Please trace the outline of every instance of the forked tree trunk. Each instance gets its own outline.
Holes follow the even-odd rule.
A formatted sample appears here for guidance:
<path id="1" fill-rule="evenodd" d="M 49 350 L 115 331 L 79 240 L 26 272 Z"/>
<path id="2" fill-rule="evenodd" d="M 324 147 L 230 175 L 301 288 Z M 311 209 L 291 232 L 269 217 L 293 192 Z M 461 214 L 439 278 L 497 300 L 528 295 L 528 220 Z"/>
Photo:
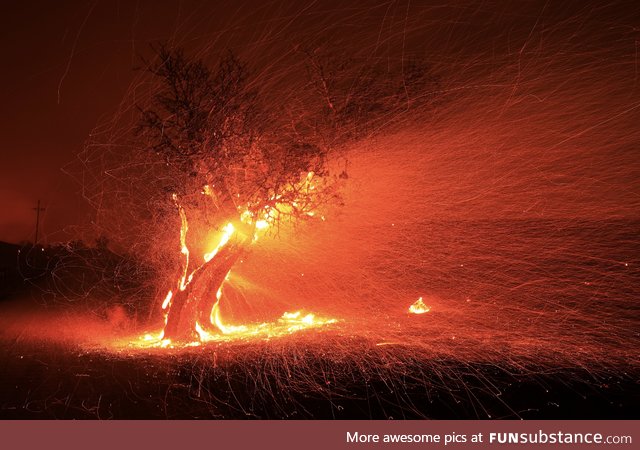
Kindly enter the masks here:
<path id="1" fill-rule="evenodd" d="M 193 273 L 193 277 L 184 290 L 177 289 L 174 295 L 168 312 L 166 325 L 164 331 L 164 338 L 174 340 L 191 340 L 198 337 L 196 331 L 196 322 L 206 331 L 211 333 L 219 331 L 210 321 L 211 310 L 216 301 L 216 294 L 224 282 L 227 275 L 233 266 L 245 251 L 242 243 L 228 241 L 212 259 L 201 266 Z"/>

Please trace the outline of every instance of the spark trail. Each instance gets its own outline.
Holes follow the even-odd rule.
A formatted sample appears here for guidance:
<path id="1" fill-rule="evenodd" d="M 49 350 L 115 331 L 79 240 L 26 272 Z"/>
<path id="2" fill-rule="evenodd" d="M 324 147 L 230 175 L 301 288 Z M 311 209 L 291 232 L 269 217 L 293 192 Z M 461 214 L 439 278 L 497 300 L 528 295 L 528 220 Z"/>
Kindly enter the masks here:
<path id="1" fill-rule="evenodd" d="M 355 90 L 353 80 L 371 60 L 403 69 L 403 80 L 410 78 L 409 57 L 428 62 L 432 77 L 417 96 L 391 108 L 364 130 L 351 123 L 342 129 L 329 165 L 349 162 L 341 202 L 315 215 L 322 220 L 272 227 L 269 211 L 260 217 L 239 202 L 232 221 L 187 230 L 186 208 L 140 206 L 170 184 L 165 162 L 131 150 L 132 113 L 136 102 L 149 101 L 146 78 L 137 79 L 115 118 L 99 127 L 80 158 L 86 196 L 97 208 L 97 222 L 122 238 L 119 244 L 156 268 L 153 331 L 147 338 L 142 330 L 83 342 L 84 351 L 122 355 L 161 366 L 188 367 L 213 416 L 220 406 L 214 380 L 225 379 L 230 394 L 241 395 L 240 379 L 253 379 L 262 406 L 273 400 L 278 406 L 268 417 L 315 416 L 301 396 L 312 395 L 332 405 L 326 416 L 338 414 L 336 405 L 364 404 L 377 395 L 406 417 L 430 417 L 428 402 L 438 393 L 447 392 L 447 404 L 469 404 L 459 417 L 524 417 L 533 406 L 503 399 L 510 386 L 527 376 L 536 389 L 572 378 L 582 392 L 639 371 L 640 275 L 640 158 L 640 101 L 637 83 L 637 26 L 614 5 L 576 7 L 575 11 L 530 3 L 505 9 L 497 2 L 486 7 L 390 5 L 384 10 L 362 7 L 285 13 L 259 25 L 249 40 L 239 31 L 246 25 L 233 23 L 225 30 L 256 68 L 251 84 L 270 94 L 269 105 L 287 119 L 311 116 L 312 99 L 332 115 L 337 104 L 323 78 L 310 82 L 304 75 L 319 68 L 320 55 L 348 48 L 350 59 L 333 71 L 337 87 L 347 85 L 345 97 L 372 94 Z M 189 329 L 198 336 L 179 346 L 159 337 L 163 317 L 200 269 L 238 242 L 246 243 L 250 257 L 237 256 L 206 293 L 206 323 L 193 311 Z M 249 398 L 226 399 L 233 409 L 263 418 Z M 315 52 L 281 51 L 285 31 L 303 48 L 307 43 Z M 220 53 L 218 34 L 194 50 L 200 55 Z M 198 25 L 185 22 L 179 29 L 196 32 Z"/>

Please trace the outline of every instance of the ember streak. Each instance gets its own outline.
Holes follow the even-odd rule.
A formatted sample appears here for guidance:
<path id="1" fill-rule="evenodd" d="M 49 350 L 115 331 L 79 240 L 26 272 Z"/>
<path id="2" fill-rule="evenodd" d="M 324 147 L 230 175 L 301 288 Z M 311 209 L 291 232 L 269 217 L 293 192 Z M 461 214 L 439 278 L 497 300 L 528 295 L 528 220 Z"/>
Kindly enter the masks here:
<path id="1" fill-rule="evenodd" d="M 35 238 L 35 208 L 41 198 L 38 244 L 0 245 L 0 341 L 6 381 L 0 388 L 0 417 L 110 418 L 638 418 L 640 347 L 640 171 L 639 8 L 626 2 L 408 2 L 286 2 L 241 2 L 232 8 L 194 1 L 131 6 L 110 4 L 18 7 L 5 47 L 15 60 L 1 75 L 7 91 L 5 145 L 16 150 L 2 154 L 1 218 L 0 239 L 19 241 Z M 57 45 L 66 50 L 52 61 L 37 51 Z M 44 197 L 64 174 L 58 197 Z"/>

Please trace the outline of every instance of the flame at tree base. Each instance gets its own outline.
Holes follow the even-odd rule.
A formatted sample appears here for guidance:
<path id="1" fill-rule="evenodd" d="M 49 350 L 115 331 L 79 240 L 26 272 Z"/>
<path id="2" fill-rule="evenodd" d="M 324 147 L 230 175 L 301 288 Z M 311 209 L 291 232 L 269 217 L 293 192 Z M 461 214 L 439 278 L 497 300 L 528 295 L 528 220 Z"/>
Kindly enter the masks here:
<path id="1" fill-rule="evenodd" d="M 145 334 L 138 339 L 130 342 L 129 346 L 145 348 L 161 348 L 190 347 L 197 346 L 211 342 L 220 342 L 258 338 L 266 339 L 286 336 L 300 331 L 319 328 L 339 322 L 337 319 L 320 317 L 312 313 L 304 313 L 300 310 L 292 313 L 285 312 L 277 321 L 246 325 L 228 325 L 218 321 L 217 325 L 220 331 L 219 333 L 208 332 L 198 323 L 196 323 L 197 338 L 192 340 L 175 340 L 163 338 L 163 331 Z"/>
<path id="2" fill-rule="evenodd" d="M 297 199 L 288 201 L 282 200 L 282 194 L 272 194 L 270 201 L 274 203 L 262 206 L 257 210 L 251 210 L 251 203 L 237 206 L 238 216 L 219 229 L 219 235 L 213 248 L 202 255 L 203 262 L 195 262 L 191 257 L 191 252 L 187 243 L 187 234 L 189 230 L 189 223 L 186 210 L 180 203 L 176 194 L 172 195 L 180 216 L 180 252 L 182 256 L 182 269 L 174 288 L 168 292 L 162 304 L 165 326 L 158 340 L 165 343 L 177 341 L 205 341 L 216 340 L 219 335 L 256 335 L 275 327 L 279 335 L 282 327 L 288 332 L 304 328 L 326 324 L 327 320 L 316 319 L 312 313 L 302 316 L 300 312 L 283 314 L 276 325 L 262 324 L 256 327 L 226 325 L 221 319 L 219 306 L 223 295 L 223 289 L 235 264 L 248 252 L 248 247 L 259 239 L 259 231 L 264 232 L 279 222 L 279 216 L 297 208 Z M 314 171 L 302 175 L 299 183 L 288 185 L 284 191 L 290 190 L 297 195 L 310 195 L 315 192 Z M 214 196 L 210 186 L 205 185 L 201 193 L 209 198 Z M 305 207 L 301 211 L 305 217 L 314 217 L 314 212 Z"/>

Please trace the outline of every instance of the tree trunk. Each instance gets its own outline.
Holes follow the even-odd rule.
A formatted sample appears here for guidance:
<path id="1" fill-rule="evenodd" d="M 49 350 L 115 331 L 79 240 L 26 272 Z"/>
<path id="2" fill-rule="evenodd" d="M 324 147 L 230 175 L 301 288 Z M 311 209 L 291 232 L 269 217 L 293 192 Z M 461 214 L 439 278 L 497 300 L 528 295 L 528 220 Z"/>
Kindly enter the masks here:
<path id="1" fill-rule="evenodd" d="M 210 318 L 211 311 L 216 301 L 216 294 L 224 282 L 227 275 L 233 266 L 244 252 L 244 247 L 242 243 L 228 241 L 213 258 L 195 270 L 191 280 L 183 290 L 178 289 L 172 300 L 167 317 L 167 321 L 164 331 L 164 338 L 174 340 L 192 340 L 198 337 L 196 331 L 196 322 L 206 331 L 212 333 L 220 330 L 211 323 Z"/>

